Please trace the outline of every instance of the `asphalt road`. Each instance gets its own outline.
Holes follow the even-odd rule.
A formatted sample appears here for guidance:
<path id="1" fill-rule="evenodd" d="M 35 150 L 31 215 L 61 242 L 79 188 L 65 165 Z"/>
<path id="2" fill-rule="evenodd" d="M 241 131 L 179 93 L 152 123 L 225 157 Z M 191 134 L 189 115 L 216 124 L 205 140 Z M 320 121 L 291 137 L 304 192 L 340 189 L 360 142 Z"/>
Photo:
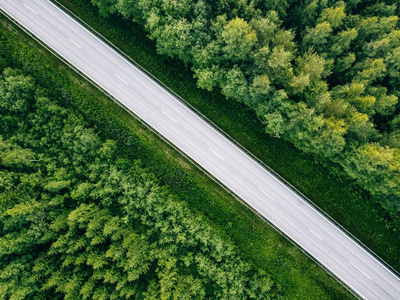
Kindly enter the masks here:
<path id="1" fill-rule="evenodd" d="M 0 0 L 0 8 L 66 60 L 107 91 L 188 156 L 195 161 L 270 222 L 289 237 L 306 252 L 338 278 L 348 287 L 361 298 L 372 299 L 400 299 L 400 279 L 343 231 L 321 214 L 299 195 L 295 193 L 254 159 L 236 146 L 175 97 L 117 53 L 103 43 L 84 28 L 48 1 L 44 0 Z"/>

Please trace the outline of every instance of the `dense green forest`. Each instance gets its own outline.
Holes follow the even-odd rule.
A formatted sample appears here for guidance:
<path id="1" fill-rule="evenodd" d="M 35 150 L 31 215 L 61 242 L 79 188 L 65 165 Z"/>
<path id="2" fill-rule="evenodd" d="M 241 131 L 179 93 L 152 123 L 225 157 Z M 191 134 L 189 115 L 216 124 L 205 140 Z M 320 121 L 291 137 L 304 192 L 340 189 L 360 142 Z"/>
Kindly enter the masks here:
<path id="1" fill-rule="evenodd" d="M 371 194 L 374 201 L 388 211 L 395 227 L 400 228 L 400 122 L 398 101 L 400 81 L 400 39 L 399 10 L 394 1 L 317 1 L 203 1 L 144 0 L 140 1 L 122 0 L 91 0 L 103 15 L 120 14 L 125 18 L 138 23 L 147 30 L 149 37 L 156 40 L 158 53 L 182 60 L 193 71 L 199 87 L 209 90 L 218 89 L 228 98 L 245 104 L 256 113 L 268 134 L 285 139 L 304 152 L 314 154 L 329 167 L 339 165 L 341 171 L 354 180 Z"/>
<path id="2" fill-rule="evenodd" d="M 280 296 L 276 286 L 266 273 L 253 267 L 238 256 L 236 247 L 203 216 L 193 211 L 166 187 L 159 184 L 155 176 L 145 168 L 139 160 L 119 158 L 116 153 L 116 142 L 112 140 L 102 140 L 93 129 L 89 128 L 81 116 L 72 110 L 59 105 L 57 99 L 50 99 L 48 90 L 37 84 L 33 78 L 16 69 L 5 68 L 0 79 L 0 299 L 54 299 L 62 297 L 66 299 L 115 299 L 119 298 L 152 299 L 244 299 L 274 299 Z"/>

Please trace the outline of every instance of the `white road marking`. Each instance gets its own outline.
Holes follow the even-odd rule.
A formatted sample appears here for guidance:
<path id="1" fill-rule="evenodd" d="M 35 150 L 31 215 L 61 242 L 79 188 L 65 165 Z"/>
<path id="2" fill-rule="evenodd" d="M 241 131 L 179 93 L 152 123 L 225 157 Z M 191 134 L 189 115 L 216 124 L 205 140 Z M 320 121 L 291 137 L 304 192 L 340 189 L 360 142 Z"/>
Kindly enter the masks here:
<path id="1" fill-rule="evenodd" d="M 36 11 L 35 11 L 27 5 L 24 3 L 22 4 L 32 12 L 37 15 L 38 15 Z"/>
<path id="2" fill-rule="evenodd" d="M 177 124 L 178 122 L 166 113 L 167 112 L 162 111 L 162 113 L 168 117 L 170 119 Z"/>
<path id="3" fill-rule="evenodd" d="M 81 49 L 83 48 L 71 39 L 69 38 L 70 43 L 71 42 L 79 48 Z"/>
<path id="4" fill-rule="evenodd" d="M 127 85 L 129 85 L 126 81 L 116 74 L 113 74 L 124 83 Z"/>
<path id="5" fill-rule="evenodd" d="M 320 236 L 316 234 L 313 230 L 309 229 L 310 232 L 312 233 L 321 240 L 323 240 Z"/>
<path id="6" fill-rule="evenodd" d="M 274 201 L 274 198 L 273 200 L 271 196 L 270 196 L 264 191 L 260 188 L 258 187 L 259 190 L 270 199 L 273 201 Z"/>
<path id="7" fill-rule="evenodd" d="M 371 280 L 371 278 L 365 273 L 361 270 L 355 265 L 352 263 L 350 264 L 365 276 L 369 279 Z"/>
<path id="8" fill-rule="evenodd" d="M 218 154 L 213 150 L 210 148 L 209 149 L 209 150 L 222 160 L 224 161 L 224 159 Z"/>

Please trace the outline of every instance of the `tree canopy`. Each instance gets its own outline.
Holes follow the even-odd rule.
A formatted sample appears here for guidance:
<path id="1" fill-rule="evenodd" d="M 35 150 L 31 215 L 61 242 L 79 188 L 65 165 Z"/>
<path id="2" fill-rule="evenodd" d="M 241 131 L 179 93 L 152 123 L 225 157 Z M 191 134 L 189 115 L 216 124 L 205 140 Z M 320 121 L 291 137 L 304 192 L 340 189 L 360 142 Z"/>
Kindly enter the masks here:
<path id="1" fill-rule="evenodd" d="M 50 92 L 36 83 L 34 78 L 14 69 L 6 68 L 0 78 L 0 299 L 205 299 L 279 299 L 279 289 L 266 273 L 243 260 L 232 240 L 203 215 L 193 211 L 167 187 L 160 184 L 154 174 L 149 172 L 144 164 L 138 160 L 119 157 L 116 141 L 101 139 L 93 128 L 89 127 L 77 112 L 60 104 L 49 96 Z"/>

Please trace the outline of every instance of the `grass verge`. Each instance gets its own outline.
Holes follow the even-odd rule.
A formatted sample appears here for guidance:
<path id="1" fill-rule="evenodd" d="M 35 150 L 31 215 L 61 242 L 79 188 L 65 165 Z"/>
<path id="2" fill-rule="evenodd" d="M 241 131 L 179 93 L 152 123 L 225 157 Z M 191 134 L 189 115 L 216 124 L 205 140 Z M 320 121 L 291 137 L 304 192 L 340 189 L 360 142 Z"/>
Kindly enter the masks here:
<path id="1" fill-rule="evenodd" d="M 147 168 L 151 170 L 181 198 L 191 204 L 194 209 L 208 216 L 212 221 L 214 226 L 217 226 L 233 239 L 238 246 L 242 257 L 268 272 L 281 287 L 284 297 L 290 299 L 348 299 L 352 296 L 337 282 L 277 232 L 215 183 L 143 125 L 110 99 L 47 51 L 5 18 L 0 16 L 0 38 L 3 46 L 0 52 L 12 66 L 20 68 L 39 80 L 40 84 L 50 89 L 52 95 L 63 100 L 60 104 L 76 110 L 84 116 L 86 122 L 96 129 L 102 137 L 117 140 L 121 157 L 128 159 L 132 157 L 139 158 Z"/>
<path id="2" fill-rule="evenodd" d="M 385 218 L 385 212 L 379 207 L 369 201 L 369 195 L 358 187 L 351 181 L 345 178 L 330 175 L 327 169 L 317 162 L 315 157 L 307 155 L 297 150 L 290 144 L 265 134 L 254 113 L 248 110 L 241 104 L 226 100 L 219 92 L 210 93 L 197 88 L 191 72 L 181 62 L 161 56 L 156 53 L 155 43 L 147 38 L 145 33 L 138 25 L 117 16 L 106 18 L 101 17 L 93 6 L 86 0 L 57 0 L 87 23 L 184 99 L 217 125 L 262 161 L 303 193 L 324 211 L 366 245 L 394 268 L 400 272 L 400 239 L 398 234 L 390 229 L 390 224 Z"/>

